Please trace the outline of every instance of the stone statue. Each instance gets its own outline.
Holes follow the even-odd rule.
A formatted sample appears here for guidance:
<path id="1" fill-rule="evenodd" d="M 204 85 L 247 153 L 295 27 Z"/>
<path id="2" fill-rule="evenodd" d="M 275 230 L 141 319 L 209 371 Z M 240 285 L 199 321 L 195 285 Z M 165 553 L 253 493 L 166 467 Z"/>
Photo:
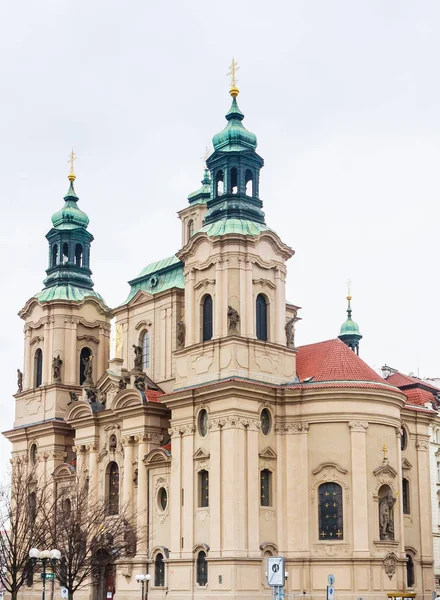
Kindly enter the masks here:
<path id="1" fill-rule="evenodd" d="M 228 310 L 227 314 L 229 321 L 229 331 L 232 332 L 237 332 L 239 320 L 239 312 L 230 306 L 228 306 Z"/>
<path id="2" fill-rule="evenodd" d="M 113 434 L 112 434 L 109 439 L 109 451 L 114 452 L 117 448 L 117 439 L 115 435 Z"/>
<path id="3" fill-rule="evenodd" d="M 186 331 L 185 324 L 183 320 L 182 320 L 178 322 L 177 323 L 177 332 L 176 336 L 177 340 L 177 348 L 182 350 L 185 346 L 185 337 Z"/>
<path id="4" fill-rule="evenodd" d="M 83 383 L 84 386 L 93 386 L 93 376 L 92 357 L 90 356 L 91 357 L 86 357 L 82 359 L 82 360 L 84 367 L 84 373 L 85 379 Z"/>
<path id="5" fill-rule="evenodd" d="M 53 358 L 52 366 L 53 372 L 53 381 L 58 383 L 61 382 L 61 366 L 63 362 L 60 357 L 60 355 L 57 355 L 59 356 Z"/>
<path id="6" fill-rule="evenodd" d="M 392 509 L 396 501 L 390 489 L 380 500 L 379 503 L 379 514 L 380 536 L 380 540 L 385 540 L 394 539 L 394 523 L 392 517 Z"/>
<path id="7" fill-rule="evenodd" d="M 294 338 L 295 334 L 294 325 L 296 321 L 296 317 L 293 317 L 286 323 L 285 327 L 286 339 L 286 346 L 289 348 L 294 348 Z"/>
<path id="8" fill-rule="evenodd" d="M 21 369 L 17 369 L 17 393 L 21 393 L 23 390 L 23 373 L 19 370 Z"/>
<path id="9" fill-rule="evenodd" d="M 135 377 L 134 383 L 134 387 L 140 391 L 143 392 L 145 392 L 145 387 L 146 389 L 145 382 L 145 376 L 141 374 Z"/>
<path id="10" fill-rule="evenodd" d="M 97 400 L 97 396 L 96 391 L 94 388 L 88 388 L 84 391 L 86 391 L 87 399 L 88 400 L 90 404 L 95 403 L 96 403 Z"/>
<path id="11" fill-rule="evenodd" d="M 142 347 L 138 345 L 133 345 L 134 353 L 135 353 L 134 366 L 134 370 L 139 372 L 142 371 L 143 361 L 143 354 Z"/>
<path id="12" fill-rule="evenodd" d="M 127 382 L 124 378 L 120 378 L 118 386 L 119 388 L 119 390 L 123 390 L 127 388 Z"/>
<path id="13" fill-rule="evenodd" d="M 75 392 L 71 391 L 69 392 L 70 398 L 70 400 L 67 405 L 68 406 L 74 402 L 79 400 L 78 396 Z"/>

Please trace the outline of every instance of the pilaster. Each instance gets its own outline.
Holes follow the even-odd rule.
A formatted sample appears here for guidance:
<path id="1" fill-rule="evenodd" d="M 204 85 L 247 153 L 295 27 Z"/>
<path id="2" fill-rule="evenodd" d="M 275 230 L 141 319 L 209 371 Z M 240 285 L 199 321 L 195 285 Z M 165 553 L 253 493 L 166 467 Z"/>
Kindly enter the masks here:
<path id="1" fill-rule="evenodd" d="M 359 558 L 366 558 L 370 556 L 369 547 L 368 524 L 368 497 L 367 474 L 366 439 L 366 433 L 368 426 L 368 422 L 358 421 L 350 421 L 348 424 L 351 436 L 351 458 L 353 509 L 353 556 Z"/>

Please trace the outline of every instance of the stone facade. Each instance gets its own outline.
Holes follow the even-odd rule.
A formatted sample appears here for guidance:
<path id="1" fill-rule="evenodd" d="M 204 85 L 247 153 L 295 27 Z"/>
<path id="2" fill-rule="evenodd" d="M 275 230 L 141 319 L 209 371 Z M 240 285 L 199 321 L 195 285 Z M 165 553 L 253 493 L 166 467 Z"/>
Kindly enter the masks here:
<path id="1" fill-rule="evenodd" d="M 390 590 L 414 590 L 420 598 L 430 599 L 434 588 L 430 467 L 430 428 L 434 418 L 431 410 L 407 404 L 405 394 L 376 375 L 360 358 L 339 340 L 298 348 L 286 340 L 286 324 L 296 320 L 298 307 L 285 302 L 286 264 L 294 252 L 264 225 L 258 212 L 258 171 L 263 159 L 254 157 L 256 142 L 248 131 L 230 157 L 237 161 L 224 178 L 226 219 L 216 220 L 219 201 L 215 186 L 228 136 L 218 137 L 211 164 L 212 200 L 182 211 L 182 246 L 177 256 L 181 264 L 165 263 L 137 279 L 137 292 L 125 303 L 111 312 L 99 298 L 30 300 L 20 314 L 25 321 L 24 389 L 16 395 L 15 428 L 5 433 L 13 444 L 13 456 L 24 455 L 57 485 L 73 477 L 88 478 L 90 493 L 104 499 L 109 492 L 109 472 L 117 466 L 120 504 L 132 507 L 139 532 L 149 532 L 138 545 L 136 557 L 116 562 L 114 578 L 103 587 L 89 586 L 78 597 L 102 600 L 108 591 L 119 600 L 139 597 L 135 574 L 148 571 L 153 575 L 148 593 L 152 599 L 187 600 L 197 598 L 270 598 L 265 576 L 267 555 L 283 555 L 286 560 L 286 592 L 324 599 L 328 574 L 335 574 L 338 597 L 383 599 Z M 81 380 L 81 353 L 86 346 L 90 350 L 93 386 Z M 116 356 L 109 361 L 110 318 L 116 317 Z M 404 515 L 403 479 L 409 481 L 410 507 Z M 42 377 L 37 386 L 36 350 L 42 350 Z M 51 362 L 60 355 L 61 375 L 54 381 Z M 38 598 L 38 584 L 23 590 L 23 596 Z M 240 191 L 254 176 L 252 198 Z M 228 118 L 242 119 L 235 99 Z M 407 578 L 408 555 L 414 564 L 414 580 Z M 235 214 L 237 210 L 254 215 L 248 220 Z M 188 234 L 188 217 L 197 225 Z M 212 311 L 208 314 L 205 303 L 210 295 Z M 87 390 L 93 388 L 95 401 L 91 402 Z"/>

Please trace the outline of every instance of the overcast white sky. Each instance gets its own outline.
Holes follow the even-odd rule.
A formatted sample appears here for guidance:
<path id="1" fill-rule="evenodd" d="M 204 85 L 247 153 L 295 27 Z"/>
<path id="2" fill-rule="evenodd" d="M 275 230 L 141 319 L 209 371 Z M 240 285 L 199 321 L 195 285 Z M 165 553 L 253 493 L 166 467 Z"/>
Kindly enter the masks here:
<path id="1" fill-rule="evenodd" d="M 204 149 L 222 128 L 229 104 L 227 71 L 233 54 L 239 62 L 239 106 L 246 116 L 244 125 L 258 136 L 258 150 L 267 163 L 261 174 L 261 193 L 268 224 L 297 252 L 288 265 L 288 299 L 303 307 L 297 330 L 297 345 L 335 338 L 345 317 L 346 279 L 353 279 L 353 318 L 361 325 L 361 357 L 376 369 L 384 363 L 421 376 L 440 376 L 438 341 L 440 337 L 438 255 L 440 134 L 439 31 L 440 5 L 439 1 L 382 0 L 222 0 L 114 1 L 27 0 L 0 3 L 0 51 L 1 315 L 0 341 L 2 376 L 0 430 L 12 427 L 17 368 L 23 366 L 23 332 L 17 312 L 42 285 L 48 255 L 46 233 L 67 189 L 67 161 L 72 145 L 78 155 L 76 190 L 95 237 L 91 256 L 95 287 L 112 307 L 123 301 L 129 291 L 126 281 L 136 276 L 146 264 L 177 252 L 180 244 L 180 225 L 175 212 L 184 207 L 188 193 L 199 187 Z M 2 439 L 0 465 L 6 464 L 9 444 Z"/>

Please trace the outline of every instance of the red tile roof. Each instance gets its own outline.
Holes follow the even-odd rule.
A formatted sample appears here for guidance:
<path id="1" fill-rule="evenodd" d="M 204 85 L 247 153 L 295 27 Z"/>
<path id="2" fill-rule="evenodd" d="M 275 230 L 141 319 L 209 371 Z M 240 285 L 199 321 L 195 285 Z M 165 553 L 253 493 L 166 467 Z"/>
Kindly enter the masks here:
<path id="1" fill-rule="evenodd" d="M 425 406 L 426 403 L 431 403 L 434 399 L 432 392 L 423 389 L 417 388 L 410 389 L 402 390 L 407 397 L 408 403 L 421 406 Z"/>
<path id="2" fill-rule="evenodd" d="M 163 394 L 164 393 L 156 390 L 147 389 L 145 393 L 148 402 L 155 402 L 160 403 L 162 399 L 160 399 Z"/>
<path id="3" fill-rule="evenodd" d="M 387 377 L 386 381 L 391 384 L 397 387 L 402 387 L 416 384 L 419 386 L 423 386 L 430 389 L 435 393 L 438 393 L 440 390 L 436 387 L 429 383 L 423 380 L 413 376 L 401 374 L 400 372 L 396 372 Z"/>
<path id="4" fill-rule="evenodd" d="M 334 339 L 326 341 L 299 347 L 296 355 L 297 363 L 297 374 L 301 383 L 309 377 L 313 377 L 312 382 L 356 381 L 380 383 L 386 385 L 385 381 L 344 343 L 338 339 Z"/>

